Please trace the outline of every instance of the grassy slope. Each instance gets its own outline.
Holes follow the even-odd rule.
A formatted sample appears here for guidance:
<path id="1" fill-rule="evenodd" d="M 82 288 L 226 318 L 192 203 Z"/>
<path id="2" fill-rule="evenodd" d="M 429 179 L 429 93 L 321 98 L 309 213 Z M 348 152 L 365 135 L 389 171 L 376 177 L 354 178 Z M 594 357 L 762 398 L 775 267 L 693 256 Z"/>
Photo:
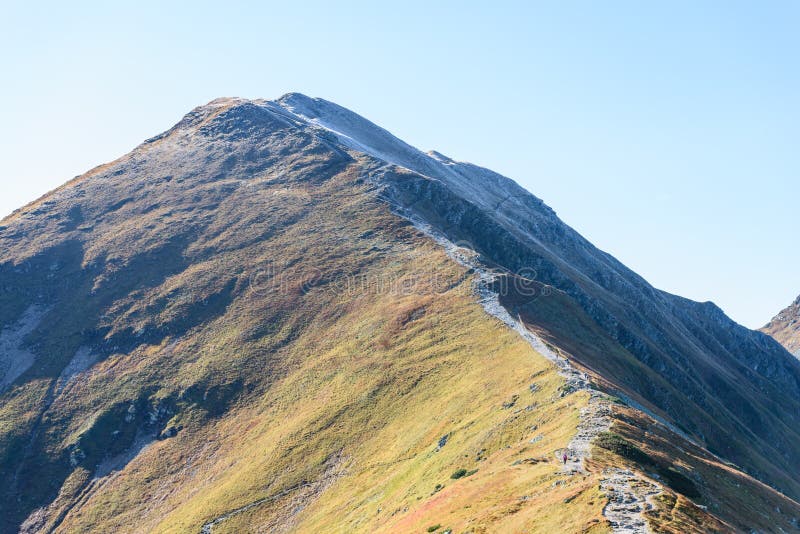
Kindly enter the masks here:
<path id="1" fill-rule="evenodd" d="M 114 530 L 197 532 L 203 522 L 255 501 L 288 492 L 216 526 L 215 532 L 250 529 L 348 532 L 423 531 L 433 524 L 491 532 L 505 527 L 548 531 L 560 524 L 564 498 L 571 497 L 570 529 L 600 524 L 601 499 L 593 476 L 552 487 L 561 478 L 552 451 L 566 444 L 574 432 L 583 395 L 559 396 L 560 379 L 547 361 L 484 312 L 471 296 L 468 275 L 363 191 L 354 172 L 345 172 L 318 187 L 276 185 L 274 211 L 297 222 L 242 250 L 222 251 L 172 276 L 123 306 L 110 326 L 112 332 L 132 324 L 146 331 L 150 322 L 170 323 L 180 316 L 179 302 L 212 297 L 228 285 L 228 276 L 255 279 L 245 271 L 272 263 L 295 266 L 281 288 L 237 286 L 236 296 L 221 314 L 177 340 L 169 337 L 105 359 L 56 399 L 49 412 L 51 448 L 64 450 L 80 442 L 85 449 L 108 415 L 144 398 L 146 409 L 169 405 L 170 419 L 164 426 L 182 426 L 176 437 L 152 442 L 121 471 L 91 483 L 85 466 L 76 467 L 66 479 L 59 498 L 46 515 L 51 526 L 60 519 L 59 531 Z M 377 289 L 377 283 L 405 281 L 406 295 Z M 343 292 L 340 281 L 351 274 L 368 287 Z M 449 478 L 460 467 L 478 472 L 459 480 Z M 157 306 L 164 294 L 181 295 L 164 308 Z M 436 453 L 437 441 L 449 433 L 447 444 Z M 539 463 L 511 465 L 524 458 L 536 458 Z M 513 395 L 520 396 L 512 408 L 503 408 Z M 544 437 L 534 445 L 528 441 L 538 433 Z M 532 394 L 528 387 L 535 382 L 541 388 Z M 200 248 L 209 244 L 200 239 L 192 246 Z M 261 208 L 272 211 L 269 200 Z"/>

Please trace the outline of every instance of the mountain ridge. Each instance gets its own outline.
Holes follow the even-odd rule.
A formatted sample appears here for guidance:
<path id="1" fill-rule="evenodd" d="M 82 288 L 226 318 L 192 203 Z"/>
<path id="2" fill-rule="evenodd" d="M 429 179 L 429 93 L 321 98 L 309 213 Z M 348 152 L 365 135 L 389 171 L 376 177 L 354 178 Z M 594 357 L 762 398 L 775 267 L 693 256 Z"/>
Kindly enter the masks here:
<path id="1" fill-rule="evenodd" d="M 699 353 L 705 352 L 709 342 L 713 351 L 721 350 L 725 358 L 732 358 L 744 375 L 761 374 L 766 381 L 780 380 L 784 386 L 791 389 L 794 406 L 787 412 L 788 420 L 795 424 L 799 415 L 797 400 L 800 396 L 800 367 L 767 338 L 744 328 L 729 319 L 720 308 L 712 303 L 698 303 L 654 289 L 645 280 L 628 269 L 611 256 L 597 249 L 573 230 L 559 221 L 554 212 L 541 201 L 507 178 L 469 164 L 454 164 L 460 175 L 468 175 L 467 182 L 475 183 L 476 177 L 493 179 L 492 183 L 509 187 L 523 198 L 531 198 L 534 205 L 528 206 L 519 201 L 504 205 L 505 213 L 500 213 L 499 222 L 519 236 L 520 213 L 535 219 L 531 229 L 523 238 L 533 241 L 547 253 L 555 255 L 558 262 L 568 258 L 568 268 L 579 267 L 578 285 L 588 277 L 593 286 L 588 290 L 630 295 L 629 300 L 649 299 L 657 306 L 658 322 L 648 324 L 634 319 L 634 327 L 650 329 L 661 346 L 665 345 L 658 323 L 664 320 L 675 321 L 674 317 L 682 317 L 681 322 L 673 324 L 685 346 Z M 452 167 L 445 172 L 432 172 L 430 162 L 419 157 L 401 158 L 405 167 L 422 175 L 427 173 L 449 185 L 448 179 L 453 176 Z M 329 129 L 336 131 L 336 121 L 322 115 L 321 110 L 332 104 L 294 94 L 289 97 L 290 101 L 312 102 L 318 105 L 312 112 L 317 120 Z M 696 324 L 710 321 L 719 322 L 722 327 L 719 336 L 723 338 L 734 336 L 725 346 L 719 346 L 719 339 L 709 339 L 706 333 L 696 329 Z M 453 189 L 466 200 L 483 208 L 496 206 L 463 186 Z M 567 247 L 553 254 L 553 243 L 544 243 L 536 237 L 553 233 L 557 239 L 566 239 Z M 640 359 L 648 359 L 650 350 L 636 342 L 628 341 L 627 349 L 637 352 Z M 751 412 L 746 415 L 746 427 L 757 427 L 760 416 Z M 614 314 L 600 320 L 608 322 L 607 330 L 616 330 L 619 317 Z M 586 274 L 599 268 L 608 268 L 599 279 Z M 383 129 L 376 127 L 381 141 L 394 137 Z M 757 363 L 748 361 L 750 357 L 763 351 L 768 351 Z M 734 394 L 729 399 L 746 410 L 747 405 Z M 344 113 L 355 114 L 334 105 L 334 118 Z M 373 156 L 379 157 L 389 151 L 381 145 Z M 560 286 L 558 279 L 542 280 L 549 285 Z M 356 142 L 362 147 L 376 144 L 361 139 Z M 682 355 L 673 349 L 671 356 L 682 359 Z M 348 130 L 345 135 L 352 140 L 354 131 Z M 572 290 L 580 300 L 587 298 Z M 586 302 L 583 307 L 591 309 L 592 303 Z M 423 154 L 412 147 L 415 156 Z M 714 380 L 714 388 L 722 385 Z M 401 149 L 410 146 L 401 142 Z M 740 347 L 747 347 L 747 356 Z M 641 310 L 637 309 L 633 316 L 637 316 Z M 630 334 L 622 332 L 623 339 Z M 364 120 L 363 124 L 375 126 Z M 774 366 L 779 361 L 780 370 Z M 759 388 L 767 386 L 765 381 Z M 726 453 L 719 447 L 718 452 Z"/>
<path id="2" fill-rule="evenodd" d="M 620 529 L 601 504 L 606 469 L 633 470 L 606 489 L 612 499 L 627 500 L 626 477 L 661 487 L 658 496 L 641 496 L 641 508 L 624 520 L 688 532 L 797 524 L 800 507 L 721 461 L 720 456 L 793 496 L 798 494 L 793 424 L 797 418 L 798 365 L 775 341 L 734 324 L 718 308 L 662 293 L 560 221 L 553 210 L 508 178 L 473 165 L 419 151 L 354 113 L 325 101 L 291 93 L 277 100 L 217 99 L 190 112 L 172 128 L 111 163 L 100 166 L 2 220 L 0 339 L 32 353 L 32 363 L 1 393 L 0 470 L 16 482 L 6 487 L 5 530 L 24 524 L 27 531 L 122 527 L 133 517 L 142 517 L 141 529 L 234 531 L 257 523 L 266 528 L 331 528 L 335 518 L 354 531 L 427 529 L 440 516 L 486 528 L 559 527 L 566 498 L 575 503 L 574 529 Z M 610 427 L 590 434 L 604 443 L 586 457 L 574 440 L 593 405 L 608 413 Z M 411 293 L 341 292 L 340 282 L 357 283 L 363 275 L 368 282 L 417 281 Z M 572 386 L 554 371 L 562 360 L 597 383 L 593 393 Z M 477 288 L 509 316 L 506 326 L 488 319 L 472 292 Z M 565 450 L 580 460 L 581 469 L 563 471 L 553 461 L 553 451 Z M 514 330 L 545 340 L 540 349 L 521 342 Z M 478 470 L 462 481 L 448 476 L 464 464 Z M 144 494 L 160 495 L 156 508 L 143 510 Z M 351 503 L 382 502 L 376 513 Z M 309 509 L 297 515 L 287 498 Z M 24 489 L 23 480 L 41 480 L 37 486 Z M 351 500 L 338 501 L 330 486 Z M 490 499 L 478 489 L 495 488 Z"/>

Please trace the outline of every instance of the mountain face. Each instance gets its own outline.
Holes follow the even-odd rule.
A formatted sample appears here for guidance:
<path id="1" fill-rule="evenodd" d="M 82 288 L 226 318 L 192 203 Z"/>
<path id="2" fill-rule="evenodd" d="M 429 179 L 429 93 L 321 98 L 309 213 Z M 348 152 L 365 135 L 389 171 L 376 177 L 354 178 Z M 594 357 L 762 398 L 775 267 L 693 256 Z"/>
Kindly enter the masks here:
<path id="1" fill-rule="evenodd" d="M 292 93 L 275 101 L 220 99 L 191 111 L 176 126 L 115 161 L 96 168 L 0 221 L 0 526 L 3 532 L 446 532 L 624 532 L 793 531 L 800 516 L 800 362 L 767 335 L 738 326 L 711 303 L 697 303 L 659 291 L 563 223 L 549 207 L 505 176 L 433 152 L 424 154 L 356 114 L 327 101 Z"/>
<path id="2" fill-rule="evenodd" d="M 775 339 L 796 356 L 800 359 L 800 296 L 792 304 L 777 315 L 761 330 Z"/>
<path id="3" fill-rule="evenodd" d="M 290 95 L 280 102 L 289 110 L 338 133 L 343 143 L 410 170 L 414 175 L 387 175 L 385 197 L 440 229 L 448 238 L 480 253 L 486 261 L 511 273 L 524 274 L 558 292 L 558 297 L 578 306 L 573 318 L 585 313 L 590 332 L 583 332 L 583 326 L 553 319 L 552 299 L 530 298 L 504 291 L 504 303 L 534 329 L 539 329 L 544 337 L 569 350 L 578 363 L 604 377 L 617 390 L 681 426 L 684 431 L 701 439 L 711 451 L 749 468 L 792 495 L 799 496 L 800 434 L 796 429 L 800 418 L 800 365 L 768 337 L 735 324 L 713 303 L 697 303 L 659 291 L 607 254 L 597 249 L 557 218 L 552 210 L 512 181 L 486 169 L 452 161 L 436 153 L 425 155 L 391 137 L 388 133 L 336 105 Z M 605 348 L 577 346 L 577 340 L 585 338 L 596 346 L 602 338 Z"/>

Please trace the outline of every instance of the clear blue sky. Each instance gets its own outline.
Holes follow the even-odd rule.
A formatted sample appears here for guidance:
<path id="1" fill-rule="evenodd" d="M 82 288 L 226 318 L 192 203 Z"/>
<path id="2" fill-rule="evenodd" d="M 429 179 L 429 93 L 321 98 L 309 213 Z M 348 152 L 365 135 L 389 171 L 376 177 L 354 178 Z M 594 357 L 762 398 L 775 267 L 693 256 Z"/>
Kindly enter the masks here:
<path id="1" fill-rule="evenodd" d="M 800 293 L 798 223 L 800 182 L 800 1 L 553 2 L 396 2 L 304 2 L 203 3 L 109 2 L 4 2 L 0 25 L 0 101 L 0 213 L 5 214 L 95 165 L 126 153 L 142 140 L 169 127 L 191 108 L 219 96 L 276 97 L 290 90 L 327 98 L 361 113 L 412 144 L 492 168 L 511 177 L 551 205 L 565 221 L 659 287 L 698 300 L 713 300 L 735 319 L 753 328 L 761 325 Z"/>

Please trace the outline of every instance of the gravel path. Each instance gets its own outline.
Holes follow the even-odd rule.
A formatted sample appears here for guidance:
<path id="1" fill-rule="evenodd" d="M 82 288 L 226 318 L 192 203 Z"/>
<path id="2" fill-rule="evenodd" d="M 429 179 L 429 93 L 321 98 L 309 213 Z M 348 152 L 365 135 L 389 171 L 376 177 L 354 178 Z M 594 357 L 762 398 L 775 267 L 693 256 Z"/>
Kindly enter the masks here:
<path id="1" fill-rule="evenodd" d="M 613 468 L 604 470 L 605 477 L 601 481 L 600 489 L 608 495 L 609 500 L 602 513 L 610 522 L 614 533 L 623 534 L 635 534 L 651 532 L 642 513 L 653 508 L 650 499 L 661 492 L 660 487 L 627 469 Z"/>
<path id="2" fill-rule="evenodd" d="M 570 460 L 561 469 L 568 474 L 586 473 L 585 459 L 591 456 L 591 441 L 601 433 L 609 430 L 612 422 L 611 417 L 611 409 L 608 402 L 602 395 L 593 389 L 587 388 L 590 393 L 588 405 L 581 409 L 580 418 L 576 434 L 569 443 L 567 453 Z"/>

